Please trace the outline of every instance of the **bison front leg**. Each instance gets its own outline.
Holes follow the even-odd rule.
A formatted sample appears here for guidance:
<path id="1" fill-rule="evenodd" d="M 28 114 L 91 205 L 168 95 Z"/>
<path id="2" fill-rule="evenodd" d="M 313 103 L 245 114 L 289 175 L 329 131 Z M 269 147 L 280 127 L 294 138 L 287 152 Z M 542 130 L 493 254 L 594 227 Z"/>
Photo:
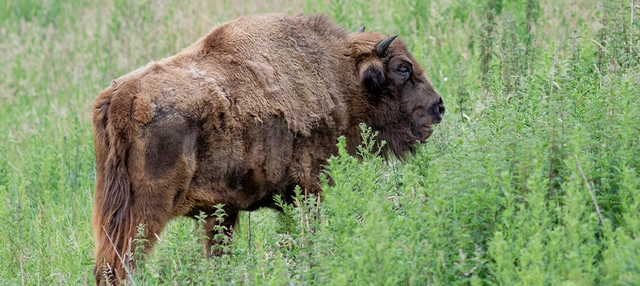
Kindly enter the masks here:
<path id="1" fill-rule="evenodd" d="M 231 254 L 231 247 L 234 227 L 238 219 L 238 212 L 221 213 L 217 212 L 206 218 L 204 225 L 205 234 L 206 236 L 204 244 L 205 248 L 205 256 L 208 257 L 220 256 L 224 254 Z"/>

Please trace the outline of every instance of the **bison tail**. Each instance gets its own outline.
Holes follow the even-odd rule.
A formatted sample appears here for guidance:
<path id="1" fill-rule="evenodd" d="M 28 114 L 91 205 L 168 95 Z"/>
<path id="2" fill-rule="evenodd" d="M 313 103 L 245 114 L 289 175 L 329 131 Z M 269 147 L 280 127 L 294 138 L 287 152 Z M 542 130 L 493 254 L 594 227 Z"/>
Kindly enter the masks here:
<path id="1" fill-rule="evenodd" d="M 127 155 L 131 146 L 132 135 L 134 126 L 131 112 L 133 98 L 131 94 L 117 93 L 108 95 L 104 91 L 94 104 L 93 124 L 97 166 L 93 213 L 93 228 L 96 241 L 96 250 L 95 254 L 96 264 L 94 270 L 97 284 L 104 284 L 106 278 L 116 283 L 127 276 L 129 256 L 132 250 L 130 244 L 136 236 L 136 225 L 132 213 L 132 197 L 131 180 L 127 165 Z"/>

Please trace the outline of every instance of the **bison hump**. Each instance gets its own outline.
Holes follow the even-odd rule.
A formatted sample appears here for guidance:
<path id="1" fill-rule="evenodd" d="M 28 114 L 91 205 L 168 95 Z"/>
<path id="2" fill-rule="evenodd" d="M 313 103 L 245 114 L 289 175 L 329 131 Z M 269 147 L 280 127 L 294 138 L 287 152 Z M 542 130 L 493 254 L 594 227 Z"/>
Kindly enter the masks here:
<path id="1" fill-rule="evenodd" d="M 258 121 L 273 115 L 282 116 L 293 131 L 306 136 L 315 128 L 322 125 L 336 127 L 334 115 L 345 113 L 343 99 L 338 91 L 340 76 L 344 77 L 347 70 L 341 66 L 346 49 L 346 35 L 343 30 L 323 17 L 294 17 L 277 14 L 267 14 L 241 18 L 218 27 L 196 44 L 200 50 L 192 49 L 184 50 L 195 54 L 189 59 L 198 58 L 193 64 L 217 80 L 218 85 L 231 102 L 235 115 L 241 122 Z"/>

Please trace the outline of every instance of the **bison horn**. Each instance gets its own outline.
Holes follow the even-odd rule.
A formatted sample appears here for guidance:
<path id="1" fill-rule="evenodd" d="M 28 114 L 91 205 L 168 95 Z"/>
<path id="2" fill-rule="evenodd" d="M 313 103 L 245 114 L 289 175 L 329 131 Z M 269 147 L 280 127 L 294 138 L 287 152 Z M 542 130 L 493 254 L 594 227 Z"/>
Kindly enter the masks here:
<path id="1" fill-rule="evenodd" d="M 397 36 L 396 34 L 385 39 L 378 44 L 377 44 L 376 48 L 376 52 L 379 57 L 383 57 L 386 56 L 387 50 L 390 45 Z"/>
<path id="2" fill-rule="evenodd" d="M 365 32 L 365 26 L 363 26 L 356 32 L 361 33 Z"/>

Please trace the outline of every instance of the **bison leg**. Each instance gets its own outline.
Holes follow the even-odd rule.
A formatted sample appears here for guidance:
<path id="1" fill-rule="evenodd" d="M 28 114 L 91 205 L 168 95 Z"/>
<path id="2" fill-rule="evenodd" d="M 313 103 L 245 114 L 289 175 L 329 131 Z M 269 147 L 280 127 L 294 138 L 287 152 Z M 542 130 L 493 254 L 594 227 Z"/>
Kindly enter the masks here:
<path id="1" fill-rule="evenodd" d="M 102 278 L 111 276 L 116 283 L 127 278 L 135 268 L 135 258 L 143 258 L 150 252 L 156 243 L 160 234 L 170 219 L 181 213 L 184 202 L 184 197 L 195 168 L 195 153 L 192 148 L 196 132 L 178 124 L 165 124 L 161 117 L 158 124 L 147 127 L 144 134 L 148 137 L 138 138 L 119 150 L 122 154 L 106 164 L 110 168 L 105 171 L 104 180 L 97 180 L 93 225 L 97 243 L 95 255 L 96 259 L 95 273 L 97 284 L 101 285 L 105 282 Z"/>
<path id="2" fill-rule="evenodd" d="M 220 256 L 224 254 L 231 254 L 231 246 L 233 234 L 233 229 L 238 219 L 238 212 L 230 212 L 225 216 L 223 221 L 219 222 L 217 217 L 213 215 L 206 218 L 204 226 L 206 238 L 204 243 L 205 249 L 205 256 L 207 257 Z"/>
<path id="3" fill-rule="evenodd" d="M 131 207 L 132 211 L 132 219 L 126 229 L 117 231 L 118 237 L 114 237 L 105 235 L 103 239 L 98 241 L 96 257 L 97 259 L 94 271 L 98 285 L 105 285 L 107 278 L 113 284 L 117 284 L 133 273 L 136 267 L 136 263 L 135 259 L 144 258 L 150 253 L 156 243 L 161 232 L 166 225 L 170 218 L 171 201 L 166 202 L 161 199 L 152 199 L 148 198 L 144 199 L 135 200 Z M 122 248 L 118 249 L 116 241 L 122 241 Z"/>

